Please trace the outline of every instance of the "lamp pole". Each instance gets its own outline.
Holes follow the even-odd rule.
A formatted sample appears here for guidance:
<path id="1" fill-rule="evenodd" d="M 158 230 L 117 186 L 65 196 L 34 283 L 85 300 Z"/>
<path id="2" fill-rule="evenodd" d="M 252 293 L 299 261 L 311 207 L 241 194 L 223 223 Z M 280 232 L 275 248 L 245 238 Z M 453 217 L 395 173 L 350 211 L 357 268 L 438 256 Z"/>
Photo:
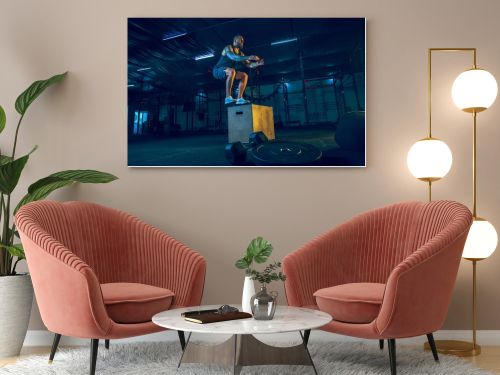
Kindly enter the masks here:
<path id="1" fill-rule="evenodd" d="M 473 218 L 477 217 L 477 178 L 477 140 L 476 142 L 477 136 L 477 114 L 474 109 L 472 113 L 473 119 L 473 135 L 472 156 L 473 154 L 472 163 L 472 169 L 473 181 L 472 185 L 473 197 L 473 211 L 472 209 Z"/>
<path id="2" fill-rule="evenodd" d="M 445 354 L 450 354 L 460 356 L 473 356 L 481 353 L 480 346 L 476 344 L 477 302 L 476 275 L 476 266 L 479 259 L 473 258 L 465 258 L 472 261 L 473 268 L 472 283 L 472 337 L 473 341 L 472 344 L 467 342 L 454 340 L 436 340 L 436 345 L 438 352 Z M 428 48 L 428 127 L 429 137 L 432 137 L 432 56 L 433 52 L 471 52 L 473 61 L 472 69 L 476 69 L 477 52 L 476 48 Z M 476 153 L 476 120 L 477 111 L 472 108 L 473 122 L 473 211 L 473 216 L 476 220 Z M 431 201 L 432 195 L 431 191 L 433 182 L 429 180 L 429 201 Z M 425 350 L 430 350 L 430 346 L 427 342 L 424 346 Z"/>

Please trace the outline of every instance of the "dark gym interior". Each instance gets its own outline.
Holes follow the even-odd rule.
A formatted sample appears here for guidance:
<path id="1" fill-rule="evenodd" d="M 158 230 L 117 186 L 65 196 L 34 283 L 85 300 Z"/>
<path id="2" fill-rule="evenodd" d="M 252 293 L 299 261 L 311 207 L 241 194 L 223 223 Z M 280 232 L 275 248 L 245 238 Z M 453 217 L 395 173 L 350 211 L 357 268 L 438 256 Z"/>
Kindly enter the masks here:
<path id="1" fill-rule="evenodd" d="M 276 139 L 313 145 L 322 151 L 322 157 L 310 165 L 329 166 L 365 166 L 365 18 L 300 19 L 274 18 L 213 19 L 197 18 L 129 18 L 128 24 L 128 166 L 230 166 L 225 150 L 228 141 L 228 124 L 224 82 L 213 77 L 212 70 L 225 46 L 231 44 L 234 35 L 241 34 L 245 37 L 244 55 L 258 55 L 265 59 L 265 65 L 247 71 L 249 78 L 244 96 L 255 104 L 273 107 Z M 256 165 L 250 160 L 243 165 Z"/>

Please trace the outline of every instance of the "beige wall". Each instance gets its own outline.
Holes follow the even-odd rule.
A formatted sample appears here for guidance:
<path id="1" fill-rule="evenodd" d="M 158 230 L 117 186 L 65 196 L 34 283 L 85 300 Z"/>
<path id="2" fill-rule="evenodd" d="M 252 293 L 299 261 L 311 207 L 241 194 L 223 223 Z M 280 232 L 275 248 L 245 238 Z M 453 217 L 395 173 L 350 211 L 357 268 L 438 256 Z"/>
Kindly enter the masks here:
<path id="1" fill-rule="evenodd" d="M 128 211 L 159 227 L 199 251 L 208 259 L 208 270 L 204 301 L 210 303 L 238 302 L 240 296 L 243 274 L 232 266 L 253 236 L 261 235 L 272 241 L 279 259 L 317 234 L 361 211 L 400 200 L 426 199 L 425 185 L 415 180 L 406 169 L 406 153 L 413 142 L 426 135 L 426 48 L 441 46 L 478 47 L 478 63 L 500 78 L 500 51 L 498 47 L 500 3 L 495 0 L 474 2 L 459 0 L 434 1 L 358 0 L 267 1 L 255 0 L 249 3 L 230 1 L 145 1 L 126 1 L 2 0 L 0 4 L 0 102 L 7 110 L 10 126 L 0 138 L 0 150 L 9 149 L 16 115 L 13 106 L 15 98 L 31 81 L 67 70 L 71 73 L 64 84 L 47 92 L 30 110 L 23 129 L 20 150 L 28 151 L 34 143 L 40 146 L 27 168 L 20 187 L 23 191 L 28 183 L 50 172 L 65 168 L 95 168 L 115 173 L 121 180 L 105 186 L 79 186 L 53 196 L 59 199 L 91 200 Z M 127 53 L 127 17 L 172 17 L 177 16 L 246 16 L 367 17 L 367 168 L 353 169 L 127 169 L 126 111 Z M 445 140 L 454 152 L 454 166 L 447 178 L 435 185 L 435 197 L 453 199 L 469 204 L 471 195 L 471 118 L 454 108 L 449 93 L 454 77 L 470 64 L 467 54 L 443 54 L 435 58 L 435 135 Z M 499 102 L 479 117 L 479 213 L 500 228 L 499 196 L 500 174 L 499 170 L 500 106 Z M 500 257 L 498 253 L 479 265 L 479 329 L 500 329 L 500 299 L 498 292 Z M 470 319 L 471 265 L 463 260 L 446 327 L 450 329 L 467 329 Z M 32 329 L 43 327 L 35 311 L 31 325 Z"/>

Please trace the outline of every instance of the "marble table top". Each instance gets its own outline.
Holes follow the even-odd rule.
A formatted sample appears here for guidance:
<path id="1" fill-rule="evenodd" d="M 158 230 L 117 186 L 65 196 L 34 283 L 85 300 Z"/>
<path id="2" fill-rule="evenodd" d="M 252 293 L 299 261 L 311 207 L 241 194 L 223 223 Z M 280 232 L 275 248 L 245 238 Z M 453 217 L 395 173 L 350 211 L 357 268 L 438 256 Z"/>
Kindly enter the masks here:
<path id="1" fill-rule="evenodd" d="M 252 318 L 204 324 L 198 324 L 184 320 L 180 313 L 192 311 L 211 309 L 217 309 L 220 305 L 208 305 L 202 306 L 169 310 L 156 314 L 151 320 L 156 324 L 165 328 L 189 332 L 204 333 L 231 334 L 258 334 L 290 332 L 318 328 L 327 324 L 333 319 L 329 314 L 316 310 L 302 308 L 283 306 L 277 306 L 276 312 L 273 320 L 256 320 Z"/>

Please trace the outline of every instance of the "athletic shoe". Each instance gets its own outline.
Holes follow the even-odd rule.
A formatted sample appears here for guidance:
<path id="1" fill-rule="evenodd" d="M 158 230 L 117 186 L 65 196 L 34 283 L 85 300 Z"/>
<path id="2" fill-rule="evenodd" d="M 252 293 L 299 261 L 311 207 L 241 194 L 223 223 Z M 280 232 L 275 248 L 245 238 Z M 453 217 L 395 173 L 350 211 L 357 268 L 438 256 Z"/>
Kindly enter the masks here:
<path id="1" fill-rule="evenodd" d="M 238 98 L 240 99 L 237 99 L 235 104 L 240 105 L 245 104 L 249 104 L 250 102 L 251 101 L 242 98 Z"/>
<path id="2" fill-rule="evenodd" d="M 235 100 L 237 99 L 235 99 L 231 96 L 225 98 L 225 103 L 226 105 L 231 104 L 232 104 L 237 101 Z"/>

